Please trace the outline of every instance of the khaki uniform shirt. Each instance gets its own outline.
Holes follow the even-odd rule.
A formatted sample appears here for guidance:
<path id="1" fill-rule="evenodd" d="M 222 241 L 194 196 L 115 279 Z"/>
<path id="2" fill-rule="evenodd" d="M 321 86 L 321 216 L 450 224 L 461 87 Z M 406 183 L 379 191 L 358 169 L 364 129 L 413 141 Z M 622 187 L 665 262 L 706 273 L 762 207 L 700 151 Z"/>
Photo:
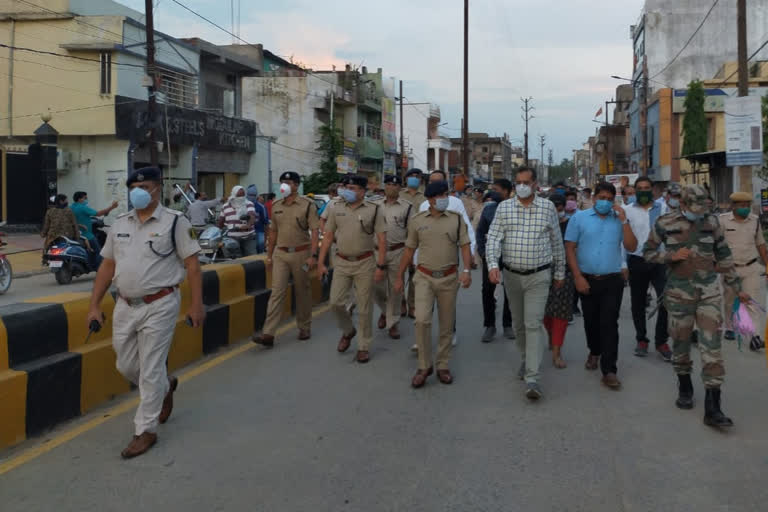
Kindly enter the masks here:
<path id="1" fill-rule="evenodd" d="M 468 228 L 461 215 L 450 211 L 442 212 L 440 216 L 434 218 L 428 210 L 414 216 L 409 223 L 406 244 L 408 248 L 419 250 L 419 261 L 421 265 L 432 271 L 438 271 L 458 264 L 458 247 L 471 244 L 468 232 Z"/>
<path id="2" fill-rule="evenodd" d="M 200 248 L 198 242 L 190 235 L 191 223 L 179 212 L 158 205 L 150 218 L 143 223 L 140 222 L 135 210 L 119 215 L 112 225 L 101 254 L 104 258 L 114 260 L 116 265 L 113 281 L 122 296 L 129 298 L 138 298 L 155 293 L 164 288 L 179 285 L 185 278 L 184 259 L 199 252 Z M 176 229 L 176 251 L 174 255 L 171 234 L 174 217 L 178 218 Z M 167 257 L 161 256 L 170 253 Z"/>
<path id="3" fill-rule="evenodd" d="M 421 189 L 417 190 L 416 194 L 412 194 L 408 191 L 413 189 L 406 188 L 400 191 L 400 198 L 404 199 L 412 203 L 416 211 L 418 212 L 423 202 L 427 200 Z"/>
<path id="4" fill-rule="evenodd" d="M 335 204 L 329 213 L 325 231 L 334 233 L 338 252 L 345 256 L 354 257 L 369 251 L 373 251 L 375 247 L 375 233 L 386 233 L 387 229 L 385 217 L 381 207 L 367 200 L 363 201 L 357 208 L 352 208 L 347 202 Z"/>
<path id="5" fill-rule="evenodd" d="M 390 246 L 406 242 L 407 232 L 407 227 L 411 219 L 419 211 L 411 203 L 404 199 L 398 198 L 395 202 L 390 204 L 385 200 L 378 201 L 380 209 L 380 215 L 382 212 L 386 220 L 387 230 L 387 243 Z"/>
<path id="6" fill-rule="evenodd" d="M 292 248 L 305 245 L 311 242 L 311 232 L 319 229 L 319 219 L 314 201 L 304 197 L 297 197 L 289 204 L 283 199 L 273 202 L 270 229 L 277 232 L 276 246 Z"/>
<path id="7" fill-rule="evenodd" d="M 724 230 L 724 236 L 733 254 L 733 258 L 736 265 L 743 266 L 755 259 L 762 263 L 757 247 L 767 244 L 759 224 L 759 219 L 755 214 L 750 214 L 745 221 L 736 221 L 733 213 L 720 214 L 720 222 Z"/>

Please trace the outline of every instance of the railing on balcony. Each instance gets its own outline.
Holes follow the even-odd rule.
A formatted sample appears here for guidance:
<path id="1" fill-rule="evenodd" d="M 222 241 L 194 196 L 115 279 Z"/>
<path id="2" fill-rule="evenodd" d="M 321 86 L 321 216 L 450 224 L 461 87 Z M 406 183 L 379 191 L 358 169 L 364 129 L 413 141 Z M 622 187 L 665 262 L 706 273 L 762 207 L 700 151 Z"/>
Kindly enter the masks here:
<path id="1" fill-rule="evenodd" d="M 381 128 L 374 125 L 368 124 L 358 126 L 357 130 L 357 134 L 358 138 L 366 137 L 374 139 L 380 142 L 381 140 Z"/>
<path id="2" fill-rule="evenodd" d="M 197 108 L 199 105 L 199 84 L 197 75 L 186 74 L 158 67 L 157 72 L 159 85 L 158 88 L 158 100 L 159 102 L 186 108 Z"/>

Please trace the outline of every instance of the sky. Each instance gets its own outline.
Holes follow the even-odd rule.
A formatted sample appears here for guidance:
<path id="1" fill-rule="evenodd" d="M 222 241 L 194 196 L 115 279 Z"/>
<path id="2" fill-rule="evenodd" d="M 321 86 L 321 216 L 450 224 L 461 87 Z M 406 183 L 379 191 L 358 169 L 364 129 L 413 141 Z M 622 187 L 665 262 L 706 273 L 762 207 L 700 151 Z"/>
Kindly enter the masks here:
<path id="1" fill-rule="evenodd" d="M 469 130 L 498 136 L 507 132 L 515 145 L 521 145 L 525 126 L 521 118 L 521 97 L 533 97 L 534 117 L 529 126 L 531 158 L 539 157 L 539 134 L 548 137 L 545 152 L 551 148 L 556 162 L 571 156 L 600 125 L 594 122 L 596 111 L 615 95 L 615 89 L 620 83 L 610 75 L 630 76 L 632 65 L 632 47 L 629 27 L 638 21 L 644 0 L 470 0 L 470 21 Z M 445 136 L 460 136 L 463 95 L 463 0 L 325 0 L 240 0 L 240 36 L 250 44 L 263 43 L 264 48 L 314 69 L 342 68 L 347 63 L 372 69 L 383 68 L 384 76 L 403 80 L 405 101 L 436 103 L 441 109 Z M 198 18 L 170 0 L 156 0 L 156 29 L 176 37 L 200 37 L 216 44 L 232 44 L 231 36 Z M 225 28 L 232 29 L 230 3 L 237 0 L 180 0 L 182 3 Z M 118 0 L 143 13 L 145 0 Z"/>

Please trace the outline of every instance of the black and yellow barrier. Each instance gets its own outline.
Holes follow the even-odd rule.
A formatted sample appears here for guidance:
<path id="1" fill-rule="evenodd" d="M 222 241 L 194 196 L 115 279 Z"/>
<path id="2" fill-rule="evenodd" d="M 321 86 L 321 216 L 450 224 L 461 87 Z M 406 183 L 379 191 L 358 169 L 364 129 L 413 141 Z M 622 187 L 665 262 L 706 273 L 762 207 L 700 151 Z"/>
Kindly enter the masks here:
<path id="1" fill-rule="evenodd" d="M 62 293 L 0 308 L 0 449 L 13 445 L 47 430 L 58 423 L 80 415 L 130 389 L 129 384 L 115 368 L 115 354 L 111 344 L 111 320 L 116 298 L 108 295 L 102 305 L 107 318 L 104 328 L 85 343 L 88 332 L 86 324 L 90 293 Z M 168 360 L 169 371 L 173 371 L 225 346 L 244 339 L 263 326 L 270 293 L 269 280 L 262 257 L 250 257 L 235 262 L 210 265 L 203 268 L 203 298 L 207 313 L 206 323 L 202 329 L 192 329 L 184 321 L 190 298 L 188 285 L 185 281 L 181 287 L 182 303 Z M 328 293 L 316 279 L 313 286 L 314 303 L 322 302 Z M 292 289 L 284 310 L 284 319 L 292 316 Z"/>

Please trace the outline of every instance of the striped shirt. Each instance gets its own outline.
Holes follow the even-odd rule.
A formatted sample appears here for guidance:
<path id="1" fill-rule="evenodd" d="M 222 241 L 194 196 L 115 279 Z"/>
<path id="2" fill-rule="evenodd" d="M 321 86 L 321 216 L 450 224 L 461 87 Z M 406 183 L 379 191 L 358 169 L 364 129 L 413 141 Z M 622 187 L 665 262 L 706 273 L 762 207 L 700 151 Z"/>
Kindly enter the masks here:
<path id="1" fill-rule="evenodd" d="M 537 196 L 531 205 L 525 208 L 516 197 L 499 203 L 487 237 L 486 258 L 489 269 L 498 268 L 500 258 L 506 266 L 515 270 L 532 270 L 551 263 L 554 268 L 554 279 L 562 281 L 565 277 L 565 252 L 557 212 L 552 202 Z"/>
<path id="2" fill-rule="evenodd" d="M 253 203 L 246 200 L 244 206 L 236 209 L 229 201 L 225 204 L 222 210 L 221 215 L 224 219 L 225 226 L 230 229 L 229 236 L 235 238 L 240 238 L 255 235 L 255 227 L 247 228 L 248 221 L 240 220 L 240 216 L 244 215 L 247 211 L 247 215 L 256 215 L 256 210 Z"/>

